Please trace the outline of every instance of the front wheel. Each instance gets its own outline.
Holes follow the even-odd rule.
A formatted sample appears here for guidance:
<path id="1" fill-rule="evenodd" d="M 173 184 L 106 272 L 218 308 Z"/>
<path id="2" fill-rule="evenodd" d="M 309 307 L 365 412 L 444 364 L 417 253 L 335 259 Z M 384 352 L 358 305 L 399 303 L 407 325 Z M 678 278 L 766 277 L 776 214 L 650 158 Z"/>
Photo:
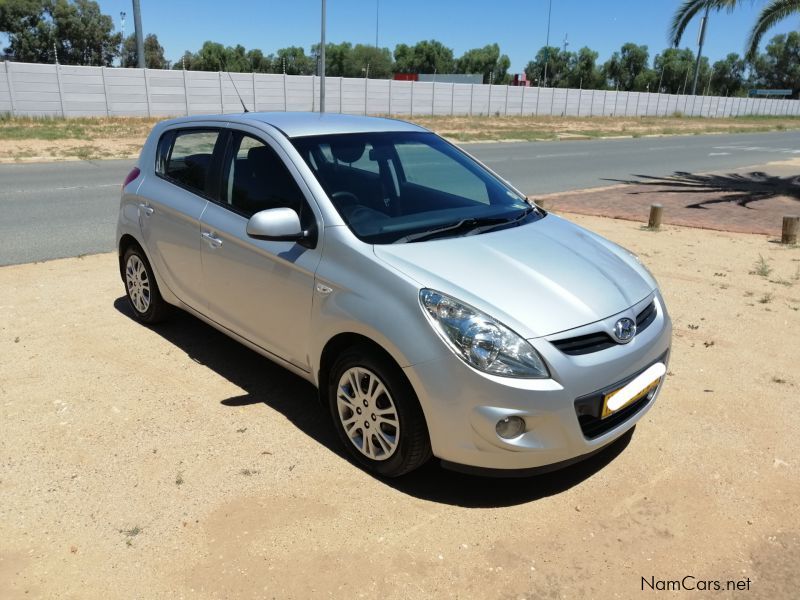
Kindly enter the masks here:
<path id="1" fill-rule="evenodd" d="M 371 348 L 364 346 L 346 351 L 334 364 L 329 381 L 328 399 L 335 427 L 348 452 L 358 464 L 377 474 L 388 477 L 397 477 L 418 468 L 430 458 L 431 452 L 428 430 L 416 395 L 399 368 L 388 360 L 377 356 Z"/>
<path id="2" fill-rule="evenodd" d="M 123 257 L 125 283 L 127 298 L 137 320 L 144 323 L 153 324 L 163 320 L 168 314 L 169 306 L 161 296 L 149 262 L 140 248 L 133 246 L 126 250 Z"/>

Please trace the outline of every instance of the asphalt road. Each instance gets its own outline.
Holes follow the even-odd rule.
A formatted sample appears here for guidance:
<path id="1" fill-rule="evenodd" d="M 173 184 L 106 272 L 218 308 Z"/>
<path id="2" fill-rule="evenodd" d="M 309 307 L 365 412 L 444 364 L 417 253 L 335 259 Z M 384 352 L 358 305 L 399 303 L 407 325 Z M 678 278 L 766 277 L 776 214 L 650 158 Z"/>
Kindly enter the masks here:
<path id="1" fill-rule="evenodd" d="M 665 176 L 677 171 L 699 172 L 732 169 L 800 156 L 800 132 L 776 132 L 772 133 L 552 142 L 469 144 L 465 148 L 524 192 L 532 195 L 607 185 L 637 175 Z M 0 265 L 23 263 L 109 251 L 113 249 L 120 185 L 134 162 L 129 160 L 0 165 Z"/>

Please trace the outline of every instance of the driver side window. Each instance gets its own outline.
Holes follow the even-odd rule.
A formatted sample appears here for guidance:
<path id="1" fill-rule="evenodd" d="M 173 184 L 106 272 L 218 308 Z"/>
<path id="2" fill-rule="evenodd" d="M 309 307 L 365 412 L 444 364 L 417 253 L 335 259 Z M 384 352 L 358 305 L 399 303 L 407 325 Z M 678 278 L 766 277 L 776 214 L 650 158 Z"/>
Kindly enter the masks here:
<path id="1" fill-rule="evenodd" d="M 286 207 L 294 209 L 299 215 L 305 228 L 311 215 L 303 194 L 293 177 L 281 159 L 271 147 L 256 138 L 246 134 L 233 132 L 232 147 L 227 159 L 224 172 L 221 199 L 229 208 L 248 218 L 259 211 L 273 208 Z"/>

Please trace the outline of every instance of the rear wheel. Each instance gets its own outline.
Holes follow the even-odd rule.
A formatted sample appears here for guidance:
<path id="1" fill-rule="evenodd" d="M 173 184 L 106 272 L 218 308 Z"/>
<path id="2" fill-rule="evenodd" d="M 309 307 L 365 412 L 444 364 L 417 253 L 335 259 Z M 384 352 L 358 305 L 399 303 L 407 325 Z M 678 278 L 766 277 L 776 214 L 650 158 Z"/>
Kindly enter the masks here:
<path id="1" fill-rule="evenodd" d="M 335 427 L 348 452 L 358 464 L 379 475 L 396 478 L 417 468 L 430 459 L 431 451 L 427 426 L 416 395 L 398 367 L 389 360 L 379 356 L 369 346 L 359 346 L 343 353 L 332 368 L 328 393 L 329 404 Z"/>
<path id="2" fill-rule="evenodd" d="M 132 246 L 125 251 L 123 258 L 125 284 L 128 301 L 137 320 L 149 324 L 153 324 L 163 320 L 169 312 L 169 306 L 161 296 L 156 281 L 149 263 L 142 250 L 136 246 Z"/>

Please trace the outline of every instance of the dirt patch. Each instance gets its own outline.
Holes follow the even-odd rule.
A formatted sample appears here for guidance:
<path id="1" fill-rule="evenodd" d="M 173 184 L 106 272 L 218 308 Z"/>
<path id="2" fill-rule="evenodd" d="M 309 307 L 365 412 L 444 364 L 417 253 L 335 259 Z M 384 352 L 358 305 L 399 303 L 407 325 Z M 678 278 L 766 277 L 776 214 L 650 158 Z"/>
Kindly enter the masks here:
<path id="1" fill-rule="evenodd" d="M 633 597 L 642 592 L 642 578 L 751 580 L 749 598 L 795 598 L 800 534 L 796 503 L 800 493 L 800 426 L 795 416 L 799 390 L 800 250 L 781 247 L 763 237 L 668 227 L 654 235 L 627 221 L 569 216 L 637 252 L 660 281 L 675 323 L 672 362 L 663 394 L 629 439 L 593 460 L 552 475 L 520 480 L 487 480 L 450 473 L 433 464 L 401 481 L 385 482 L 370 477 L 341 457 L 336 439 L 307 384 L 185 314 L 155 329 L 143 327 L 129 319 L 115 257 L 109 254 L 0 268 L 0 598 L 342 597 L 443 598 Z"/>

